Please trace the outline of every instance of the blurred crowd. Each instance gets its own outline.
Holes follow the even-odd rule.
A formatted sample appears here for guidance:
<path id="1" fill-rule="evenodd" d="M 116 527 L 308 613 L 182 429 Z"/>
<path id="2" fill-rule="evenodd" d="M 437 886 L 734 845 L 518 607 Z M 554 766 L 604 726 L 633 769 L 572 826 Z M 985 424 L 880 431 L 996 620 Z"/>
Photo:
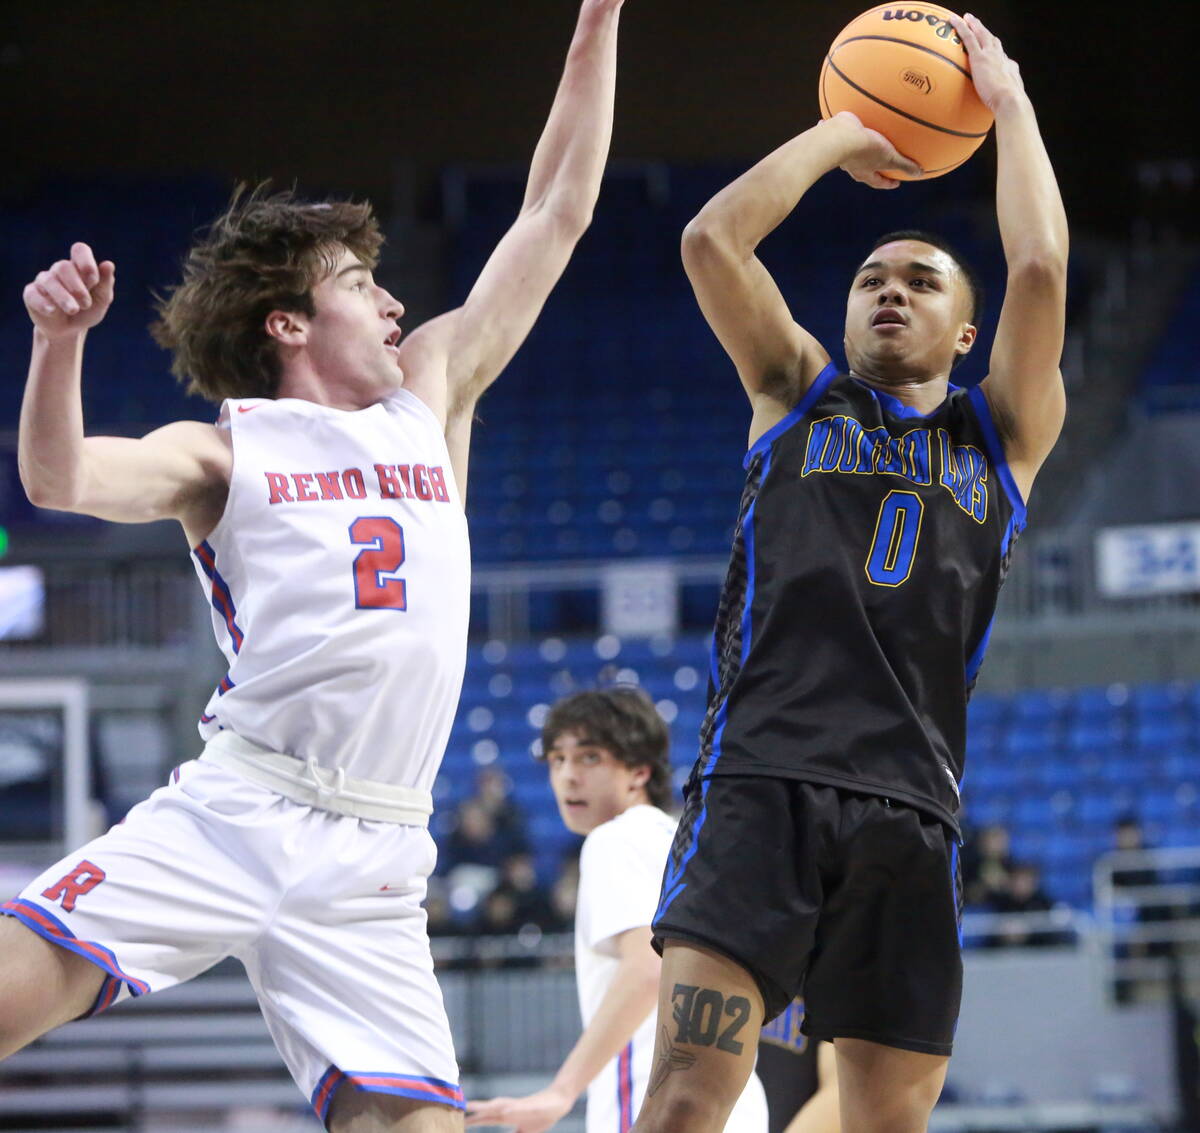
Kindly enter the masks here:
<path id="1" fill-rule="evenodd" d="M 539 875 L 526 815 L 511 796 L 509 779 L 500 769 L 486 767 L 477 774 L 475 793 L 457 806 L 439 840 L 438 863 L 426 903 L 430 936 L 514 936 L 572 931 L 578 875 L 578 846 L 565 855 L 555 878 L 548 882 Z"/>
<path id="2" fill-rule="evenodd" d="M 496 766 L 479 770 L 473 794 L 444 816 L 439 834 L 439 859 L 426 904 L 432 938 L 515 938 L 521 940 L 530 961 L 544 935 L 572 931 L 578 878 L 579 839 L 567 838 L 561 858 L 551 857 L 533 843 L 528 817 L 512 797 L 509 777 Z M 1055 946 L 1073 940 L 1069 907 L 1053 899 L 1044 889 L 1039 864 L 1014 856 L 1009 831 L 1001 824 L 966 831 L 962 852 L 963 899 L 967 911 L 997 914 L 985 936 L 973 942 L 986 948 Z M 1117 820 L 1112 831 L 1111 849 L 1128 851 L 1148 848 L 1145 833 L 1136 815 L 1127 813 Z M 1158 881 L 1154 870 L 1128 869 L 1114 874 L 1117 887 L 1146 887 Z M 495 953 L 495 963 L 524 963 L 519 949 Z M 1143 922 L 1173 916 L 1173 912 L 1149 907 L 1138 914 Z M 1143 946 L 1146 955 L 1161 955 L 1162 945 Z"/>

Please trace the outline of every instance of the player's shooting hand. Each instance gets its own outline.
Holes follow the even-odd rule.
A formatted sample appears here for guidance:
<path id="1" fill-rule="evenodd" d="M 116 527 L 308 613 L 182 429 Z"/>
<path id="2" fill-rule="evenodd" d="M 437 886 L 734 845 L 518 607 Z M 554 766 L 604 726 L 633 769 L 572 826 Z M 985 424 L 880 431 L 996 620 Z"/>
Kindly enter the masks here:
<path id="1" fill-rule="evenodd" d="M 845 155 L 839 166 L 855 180 L 876 189 L 895 189 L 902 183 L 882 171 L 889 170 L 901 171 L 915 177 L 922 173 L 920 166 L 898 152 L 889 140 L 878 132 L 863 125 L 856 115 L 848 111 L 841 111 L 831 119 L 845 131 L 846 139 Z"/>
<path id="2" fill-rule="evenodd" d="M 468 1103 L 465 1123 L 468 1127 L 479 1126 L 505 1126 L 515 1128 L 518 1133 L 543 1133 L 556 1123 L 570 1111 L 575 1101 L 552 1086 L 525 1097 L 517 1098 L 502 1097 L 486 1101 Z"/>
<path id="3" fill-rule="evenodd" d="M 1006 98 L 1023 93 L 1025 88 L 1017 63 L 1006 55 L 1001 41 L 976 17 L 968 13 L 962 17 L 951 15 L 950 20 L 968 53 L 974 85 L 981 100 L 994 114 Z"/>
<path id="4" fill-rule="evenodd" d="M 28 312 L 35 326 L 48 338 L 61 338 L 80 333 L 98 324 L 104 317 L 112 301 L 114 292 L 115 267 L 111 261 L 96 262 L 92 249 L 85 243 L 72 244 L 69 260 L 60 260 L 44 271 L 25 287 L 23 297 Z"/>

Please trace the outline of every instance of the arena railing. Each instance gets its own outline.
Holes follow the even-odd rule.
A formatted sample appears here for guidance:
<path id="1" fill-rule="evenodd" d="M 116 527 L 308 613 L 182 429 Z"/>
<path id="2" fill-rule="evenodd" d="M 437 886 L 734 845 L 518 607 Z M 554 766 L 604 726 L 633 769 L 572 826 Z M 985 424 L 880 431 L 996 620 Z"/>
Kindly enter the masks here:
<path id="1" fill-rule="evenodd" d="M 1096 924 L 1106 963 L 1108 992 L 1117 999 L 1149 995 L 1200 999 L 1200 845 L 1193 847 L 1166 848 L 1109 852 L 1096 861 L 1093 872 Z"/>

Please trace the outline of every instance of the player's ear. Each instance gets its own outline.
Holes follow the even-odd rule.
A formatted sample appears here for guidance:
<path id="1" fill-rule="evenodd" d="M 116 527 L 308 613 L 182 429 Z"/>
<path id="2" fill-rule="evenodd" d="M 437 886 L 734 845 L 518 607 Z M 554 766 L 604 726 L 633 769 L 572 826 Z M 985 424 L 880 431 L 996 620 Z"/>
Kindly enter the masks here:
<path id="1" fill-rule="evenodd" d="M 651 768 L 645 764 L 632 768 L 631 786 L 637 789 L 645 788 L 651 776 Z"/>
<path id="2" fill-rule="evenodd" d="M 978 328 L 970 323 L 964 323 L 961 327 L 955 349 L 955 353 L 961 356 L 968 354 L 972 348 L 978 335 Z"/>
<path id="3" fill-rule="evenodd" d="M 307 341 L 308 322 L 304 316 L 296 312 L 274 310 L 266 317 L 264 328 L 268 335 L 282 344 L 290 346 L 303 346 Z"/>

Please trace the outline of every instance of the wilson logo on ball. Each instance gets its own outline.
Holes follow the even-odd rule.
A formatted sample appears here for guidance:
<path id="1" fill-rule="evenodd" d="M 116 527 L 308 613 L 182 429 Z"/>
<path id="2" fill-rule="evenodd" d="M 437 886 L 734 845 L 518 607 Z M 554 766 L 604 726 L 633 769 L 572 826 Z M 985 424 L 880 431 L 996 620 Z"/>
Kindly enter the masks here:
<path id="1" fill-rule="evenodd" d="M 907 20 L 915 22 L 924 22 L 935 28 L 935 34 L 944 39 L 952 39 L 957 45 L 962 43 L 954 30 L 953 25 L 931 13 L 925 13 L 914 10 L 896 9 L 887 11 L 882 14 L 882 19 L 886 21 L 897 20 Z"/>
<path id="2" fill-rule="evenodd" d="M 934 86 L 930 77 L 922 71 L 912 68 L 906 68 L 901 73 L 901 80 L 927 96 L 933 92 Z"/>

